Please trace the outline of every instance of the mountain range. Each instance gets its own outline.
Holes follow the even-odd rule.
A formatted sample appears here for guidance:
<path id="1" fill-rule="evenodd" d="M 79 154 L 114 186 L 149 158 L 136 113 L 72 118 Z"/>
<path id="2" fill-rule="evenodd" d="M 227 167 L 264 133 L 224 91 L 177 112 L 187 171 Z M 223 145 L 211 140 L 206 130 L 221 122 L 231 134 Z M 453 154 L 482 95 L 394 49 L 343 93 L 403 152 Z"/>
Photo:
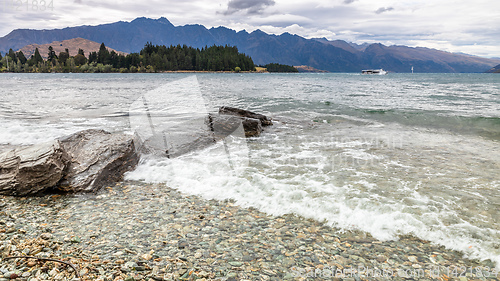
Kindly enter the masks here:
<path id="1" fill-rule="evenodd" d="M 89 40 L 105 44 L 106 46 L 125 53 L 139 52 L 147 42 L 160 45 L 186 45 L 198 48 L 214 45 L 228 45 L 237 46 L 239 51 L 251 56 L 256 64 L 278 63 L 292 65 L 305 65 L 314 68 L 334 72 L 359 72 L 363 69 L 380 68 L 393 72 L 410 72 L 412 67 L 417 72 L 434 72 L 443 73 L 466 72 L 484 72 L 499 64 L 500 60 L 446 52 L 428 48 L 399 46 L 386 46 L 378 43 L 357 45 L 340 40 L 331 41 L 323 38 L 308 39 L 287 33 L 279 35 L 268 34 L 260 30 L 249 33 L 243 30 L 238 32 L 225 27 L 207 28 L 201 25 L 193 25 L 175 26 L 165 18 L 151 19 L 142 17 L 129 22 L 122 21 L 94 26 L 80 26 L 49 30 L 16 29 L 0 39 L 0 52 L 5 53 L 11 48 L 16 51 L 29 44 L 46 44 L 56 41 L 61 41 L 80 37 Z"/>

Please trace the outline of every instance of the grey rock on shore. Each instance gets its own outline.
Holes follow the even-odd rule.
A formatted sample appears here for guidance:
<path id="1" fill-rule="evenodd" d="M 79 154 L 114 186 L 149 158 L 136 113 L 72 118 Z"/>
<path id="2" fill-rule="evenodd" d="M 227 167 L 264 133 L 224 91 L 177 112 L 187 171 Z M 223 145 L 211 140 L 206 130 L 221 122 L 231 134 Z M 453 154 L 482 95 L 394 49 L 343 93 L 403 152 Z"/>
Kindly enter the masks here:
<path id="1" fill-rule="evenodd" d="M 107 184 L 121 180 L 124 173 L 135 168 L 140 158 L 136 153 L 133 138 L 123 134 L 112 134 L 103 130 L 85 130 L 69 136 L 61 140 L 62 147 L 69 154 L 70 158 L 64 177 L 57 187 L 61 191 L 74 193 L 77 192 L 95 192 L 103 186 Z"/>
<path id="2" fill-rule="evenodd" d="M 121 134 L 114 134 L 101 130 L 85 130 L 62 139 L 30 146 L 16 148 L 0 154 L 0 194 L 18 196 L 33 195 L 48 191 L 54 188 L 58 190 L 71 193 L 82 192 L 95 192 L 106 184 L 121 179 L 124 173 L 134 168 L 138 162 L 139 158 L 135 151 L 134 143 L 131 137 Z"/>
<path id="3" fill-rule="evenodd" d="M 61 179 L 69 159 L 68 155 L 58 140 L 26 147 L 20 147 L 4 152 L 0 154 L 0 194 L 20 196 L 32 195 L 43 191 L 57 184 Z"/>

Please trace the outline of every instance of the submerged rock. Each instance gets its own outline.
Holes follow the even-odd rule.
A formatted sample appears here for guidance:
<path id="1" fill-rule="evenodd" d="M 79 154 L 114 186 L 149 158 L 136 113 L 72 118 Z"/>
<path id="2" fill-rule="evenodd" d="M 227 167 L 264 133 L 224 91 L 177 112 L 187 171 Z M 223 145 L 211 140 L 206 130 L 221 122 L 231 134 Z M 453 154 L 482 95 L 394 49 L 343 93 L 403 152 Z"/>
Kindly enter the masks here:
<path id="1" fill-rule="evenodd" d="M 250 111 L 231 107 L 224 106 L 219 108 L 219 114 L 234 115 L 245 118 L 257 119 L 261 121 L 262 126 L 268 126 L 273 125 L 271 118 L 268 117 L 262 114 L 255 113 Z"/>
<path id="2" fill-rule="evenodd" d="M 229 115 L 236 116 L 241 120 L 244 130 L 246 137 L 255 137 L 260 135 L 263 130 L 262 126 L 269 126 L 273 124 L 270 118 L 264 115 L 255 113 L 250 111 L 231 107 L 224 107 L 219 107 L 219 113 L 221 116 L 225 115 Z"/>
<path id="3" fill-rule="evenodd" d="M 58 140 L 26 147 L 21 147 L 10 150 L 0 154 L 0 194 L 7 195 L 21 196 L 32 195 L 42 192 L 58 183 L 64 175 L 64 171 L 69 160 L 70 159 Z"/>
<path id="4" fill-rule="evenodd" d="M 248 111 L 229 107 L 221 107 L 218 114 L 209 114 L 205 117 L 201 117 L 170 123 L 166 126 L 159 125 L 154 127 L 154 130 L 149 129 L 148 124 L 141 128 L 136 133 L 135 137 L 137 148 L 140 153 L 174 158 L 187 153 L 205 148 L 231 135 L 235 137 L 255 137 L 261 135 L 263 123 L 267 126 L 272 124 L 271 119 L 266 116 Z"/>
<path id="5" fill-rule="evenodd" d="M 61 145 L 71 158 L 66 169 L 64 177 L 56 188 L 65 192 L 95 192 L 105 185 L 122 179 L 124 173 L 135 168 L 139 160 L 139 156 L 135 152 L 134 142 L 131 136 L 120 134 L 112 134 L 103 130 L 85 130 L 61 139 Z"/>
<path id="6" fill-rule="evenodd" d="M 263 130 L 261 121 L 258 119 L 249 118 L 245 118 L 242 122 L 246 138 L 247 137 L 255 137 L 259 136 L 262 132 Z"/>

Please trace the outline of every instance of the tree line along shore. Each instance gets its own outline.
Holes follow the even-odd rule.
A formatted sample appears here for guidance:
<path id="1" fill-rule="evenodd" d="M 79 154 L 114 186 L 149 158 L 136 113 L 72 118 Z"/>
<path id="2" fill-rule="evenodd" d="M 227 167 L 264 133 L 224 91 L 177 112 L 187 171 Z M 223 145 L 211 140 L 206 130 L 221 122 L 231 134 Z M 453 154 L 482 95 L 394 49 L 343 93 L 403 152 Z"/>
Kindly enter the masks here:
<path id="1" fill-rule="evenodd" d="M 208 46 L 201 49 L 182 45 L 173 46 L 155 45 L 148 42 L 139 53 L 119 54 L 113 50 L 109 52 L 103 42 L 98 51 L 90 52 L 86 57 L 83 49 L 79 49 L 77 54 L 73 56 L 66 50 L 57 54 L 51 46 L 48 48 L 47 59 L 43 59 L 37 47 L 32 57 L 27 58 L 22 51 L 14 52 L 11 48 L 3 58 L 0 53 L 0 72 L 29 73 L 110 73 L 151 73 L 173 71 L 228 72 L 253 72 L 258 70 L 251 57 L 239 52 L 236 46 Z M 265 68 L 267 72 L 299 72 L 292 66 L 273 63 L 260 67 L 259 69 Z"/>

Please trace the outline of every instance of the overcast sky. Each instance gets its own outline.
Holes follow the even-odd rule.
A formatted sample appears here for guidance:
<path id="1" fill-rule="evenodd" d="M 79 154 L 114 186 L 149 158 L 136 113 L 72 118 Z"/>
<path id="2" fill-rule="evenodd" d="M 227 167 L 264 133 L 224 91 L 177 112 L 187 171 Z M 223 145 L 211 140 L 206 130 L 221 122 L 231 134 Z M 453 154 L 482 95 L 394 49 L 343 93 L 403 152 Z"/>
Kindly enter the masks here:
<path id="1" fill-rule="evenodd" d="M 48 29 L 82 25 L 94 25 L 122 20 L 130 21 L 137 17 L 159 18 L 163 16 L 170 20 L 174 25 L 201 24 L 207 27 L 225 26 L 239 31 L 244 29 L 250 32 L 258 28 L 268 33 L 280 34 L 287 32 L 308 38 L 323 37 L 332 40 L 339 39 L 357 43 L 371 43 L 378 42 L 388 45 L 400 45 L 428 47 L 453 52 L 460 52 L 487 57 L 500 57 L 500 0 L 422 0 L 418 1 L 406 0 L 312 0 L 305 1 L 291 0 L 214 0 L 210 1 L 194 0 L 146 0 L 142 1 L 134 0 L 45 0 L 46 5 L 45 10 L 41 12 L 43 0 L 38 0 L 38 7 L 32 6 L 35 1 L 23 1 L 23 6 L 12 6 L 13 0 L 0 0 L 0 37 L 17 28 Z M 52 9 L 47 5 L 52 2 Z"/>

